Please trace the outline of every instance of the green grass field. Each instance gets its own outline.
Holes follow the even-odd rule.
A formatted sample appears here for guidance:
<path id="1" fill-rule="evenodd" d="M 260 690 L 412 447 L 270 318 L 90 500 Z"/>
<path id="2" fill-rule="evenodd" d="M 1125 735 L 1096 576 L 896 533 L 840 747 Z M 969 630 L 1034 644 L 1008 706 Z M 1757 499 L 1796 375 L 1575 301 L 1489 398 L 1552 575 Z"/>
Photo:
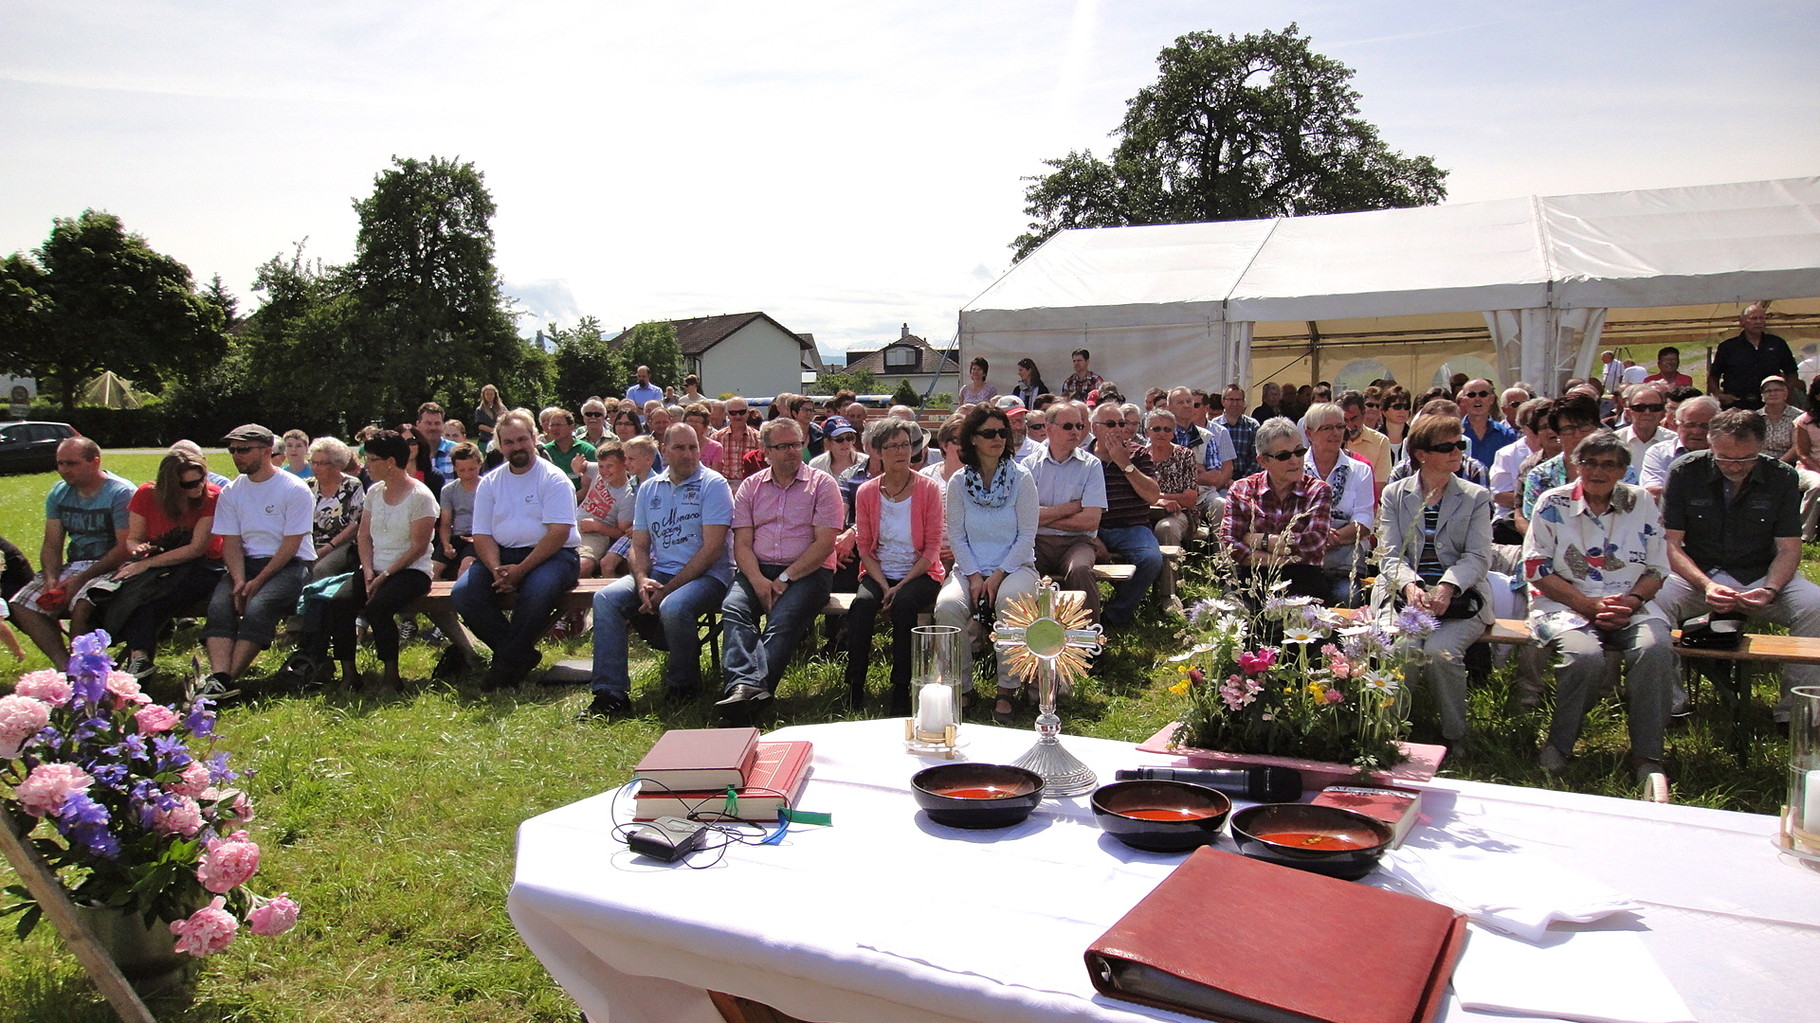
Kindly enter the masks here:
<path id="1" fill-rule="evenodd" d="M 258 769 L 248 786 L 259 812 L 251 831 L 266 852 L 256 890 L 287 891 L 304 906 L 298 929 L 278 939 L 244 938 L 199 966 L 186 994 L 150 1003 L 161 1021 L 573 1021 L 575 1009 L 517 938 L 505 910 L 516 826 L 523 819 L 623 783 L 635 761 L 665 728 L 711 725 L 711 696 L 679 709 L 659 705 L 654 660 L 634 660 L 636 717 L 605 724 L 575 722 L 585 688 L 527 686 L 522 692 L 482 696 L 472 675 L 454 686 L 428 681 L 437 649 L 415 641 L 404 648 L 405 696 L 377 700 L 342 691 L 272 692 L 258 681 L 282 660 L 282 648 L 268 653 L 250 675 L 246 696 L 224 709 L 219 727 L 240 768 Z M 1576 760 L 1562 777 L 1546 778 L 1532 760 L 1548 711 L 1518 711 L 1505 670 L 1471 694 L 1474 737 L 1443 773 L 1474 779 L 1624 796 L 1635 794 L 1622 764 L 1626 743 L 1621 709 L 1609 701 L 1590 716 Z M 1768 722 L 1775 675 L 1757 678 L 1752 738 L 1742 766 L 1726 751 L 1730 720 L 1706 684 L 1693 720 L 1671 732 L 1668 766 L 1679 802 L 1773 814 L 1782 800 L 1787 749 Z M 1173 626 L 1152 623 L 1121 633 L 1062 710 L 1069 731 L 1137 742 L 1173 719 L 1176 701 L 1158 664 L 1175 646 Z M 106 1021 L 114 1018 L 48 925 L 22 943 L 0 936 L 0 1022 Z M 779 725 L 847 719 L 841 658 L 794 663 L 776 700 Z M 54 475 L 0 477 L 0 531 L 37 560 L 44 494 Z M 195 635 L 185 630 L 159 652 L 166 673 L 148 688 L 159 701 L 177 700 Z M 156 455 L 109 456 L 107 466 L 137 482 L 152 477 Z M 551 645 L 549 657 L 586 657 L 583 640 Z M 886 656 L 874 659 L 874 697 L 883 691 Z M 32 650 L 23 670 L 46 666 Z M 229 466 L 225 454 L 210 453 L 217 470 Z M 0 867 L 0 887 L 13 881 Z"/>

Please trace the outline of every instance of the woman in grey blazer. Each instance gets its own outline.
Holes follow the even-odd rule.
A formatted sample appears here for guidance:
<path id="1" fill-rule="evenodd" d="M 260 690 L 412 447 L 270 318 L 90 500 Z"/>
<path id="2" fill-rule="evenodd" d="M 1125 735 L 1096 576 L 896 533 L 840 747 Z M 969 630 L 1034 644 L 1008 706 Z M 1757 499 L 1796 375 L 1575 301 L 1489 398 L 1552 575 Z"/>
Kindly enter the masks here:
<path id="1" fill-rule="evenodd" d="M 1452 745 L 1465 738 L 1467 677 L 1463 658 L 1467 647 L 1481 638 L 1495 619 L 1485 586 L 1491 543 L 1491 492 L 1456 476 L 1466 450 L 1460 419 L 1431 414 L 1418 420 L 1409 431 L 1406 448 L 1420 471 L 1388 485 L 1382 495 L 1378 529 L 1380 566 L 1375 603 L 1386 608 L 1401 602 L 1423 609 L 1440 620 L 1439 627 L 1420 642 L 1427 659 L 1423 673 L 1439 704 L 1443 737 Z M 1475 595 L 1480 605 L 1476 614 L 1461 616 Z"/>

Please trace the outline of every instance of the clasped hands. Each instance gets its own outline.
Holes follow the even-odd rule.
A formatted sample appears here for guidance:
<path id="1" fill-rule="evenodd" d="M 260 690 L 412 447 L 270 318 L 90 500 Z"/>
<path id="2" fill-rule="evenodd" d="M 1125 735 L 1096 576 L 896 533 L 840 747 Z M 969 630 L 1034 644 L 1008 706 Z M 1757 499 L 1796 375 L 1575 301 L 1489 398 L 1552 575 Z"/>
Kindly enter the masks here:
<path id="1" fill-rule="evenodd" d="M 1709 581 L 1704 593 L 1704 600 L 1713 611 L 1723 613 L 1761 610 L 1773 602 L 1778 594 L 1770 587 L 1762 586 L 1744 590 Z"/>

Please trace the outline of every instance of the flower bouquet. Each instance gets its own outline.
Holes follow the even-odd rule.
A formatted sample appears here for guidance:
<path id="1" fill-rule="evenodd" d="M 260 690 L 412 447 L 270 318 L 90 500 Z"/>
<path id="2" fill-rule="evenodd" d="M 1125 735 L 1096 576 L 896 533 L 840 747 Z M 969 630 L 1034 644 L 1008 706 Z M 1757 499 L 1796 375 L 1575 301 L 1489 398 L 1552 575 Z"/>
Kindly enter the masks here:
<path id="1" fill-rule="evenodd" d="M 1181 635 L 1187 651 L 1170 658 L 1180 676 L 1170 690 L 1188 699 L 1169 746 L 1297 758 L 1348 765 L 1360 773 L 1387 770 L 1405 761 L 1409 752 L 1401 741 L 1408 732 L 1407 700 L 1402 692 L 1405 669 L 1421 655 L 1409 640 L 1426 635 L 1437 625 L 1429 615 L 1414 609 L 1389 619 L 1355 618 L 1303 597 L 1283 597 L 1280 586 L 1263 600 L 1261 610 L 1253 615 L 1239 602 L 1216 598 L 1200 601 L 1190 609 L 1187 628 Z"/>
<path id="2" fill-rule="evenodd" d="M 285 895 L 263 899 L 243 887 L 258 869 L 260 850 L 238 826 L 254 817 L 248 796 L 230 785 L 239 775 L 228 767 L 226 752 L 211 752 L 216 716 L 205 698 L 182 709 L 152 703 L 130 674 L 113 670 L 107 633 L 98 631 L 76 638 L 67 674 L 45 669 L 25 674 L 0 701 L 0 809 L 32 843 L 77 905 L 136 913 L 148 927 L 167 920 L 178 952 L 201 957 L 223 950 L 244 923 L 255 935 L 279 935 L 294 926 L 299 907 Z M 0 910 L 0 915 L 21 914 L 15 931 L 23 939 L 40 921 L 41 909 L 22 885 L 6 889 L 18 901 Z"/>

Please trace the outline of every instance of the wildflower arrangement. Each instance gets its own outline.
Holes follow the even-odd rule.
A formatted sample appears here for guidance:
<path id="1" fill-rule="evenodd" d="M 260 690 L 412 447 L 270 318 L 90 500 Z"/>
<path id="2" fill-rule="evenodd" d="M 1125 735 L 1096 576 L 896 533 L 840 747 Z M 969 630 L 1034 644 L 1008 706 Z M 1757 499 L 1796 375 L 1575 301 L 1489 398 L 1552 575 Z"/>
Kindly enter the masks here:
<path id="1" fill-rule="evenodd" d="M 201 957 L 226 949 L 244 923 L 255 935 L 281 935 L 295 924 L 299 906 L 285 895 L 263 899 L 244 888 L 259 867 L 260 849 L 240 826 L 254 817 L 248 795 L 230 785 L 239 775 L 228 767 L 226 752 L 211 752 L 216 716 L 206 698 L 182 708 L 152 703 L 131 675 L 113 669 L 107 633 L 97 631 L 75 639 L 67 674 L 47 669 L 24 674 L 0 703 L 0 812 L 9 814 L 43 856 L 77 904 L 131 910 L 147 921 L 168 920 L 179 952 Z M 38 924 L 42 910 L 21 885 L 6 890 L 20 900 L 0 911 L 0 915 L 21 913 L 16 930 L 21 939 Z"/>
<path id="2" fill-rule="evenodd" d="M 1241 753 L 1278 755 L 1349 764 L 1363 772 L 1390 768 L 1406 758 L 1398 743 L 1408 733 L 1407 700 L 1403 691 L 1404 671 L 1421 653 L 1411 641 L 1432 632 L 1437 623 L 1426 613 L 1413 608 L 1389 617 L 1350 617 L 1307 598 L 1282 596 L 1286 584 L 1278 584 L 1253 614 L 1237 601 L 1214 597 L 1198 602 L 1188 611 L 1188 628 L 1180 635 L 1187 650 L 1170 658 L 1180 677 L 1170 690 L 1188 699 L 1180 724 L 1172 739 L 1174 745 Z"/>

